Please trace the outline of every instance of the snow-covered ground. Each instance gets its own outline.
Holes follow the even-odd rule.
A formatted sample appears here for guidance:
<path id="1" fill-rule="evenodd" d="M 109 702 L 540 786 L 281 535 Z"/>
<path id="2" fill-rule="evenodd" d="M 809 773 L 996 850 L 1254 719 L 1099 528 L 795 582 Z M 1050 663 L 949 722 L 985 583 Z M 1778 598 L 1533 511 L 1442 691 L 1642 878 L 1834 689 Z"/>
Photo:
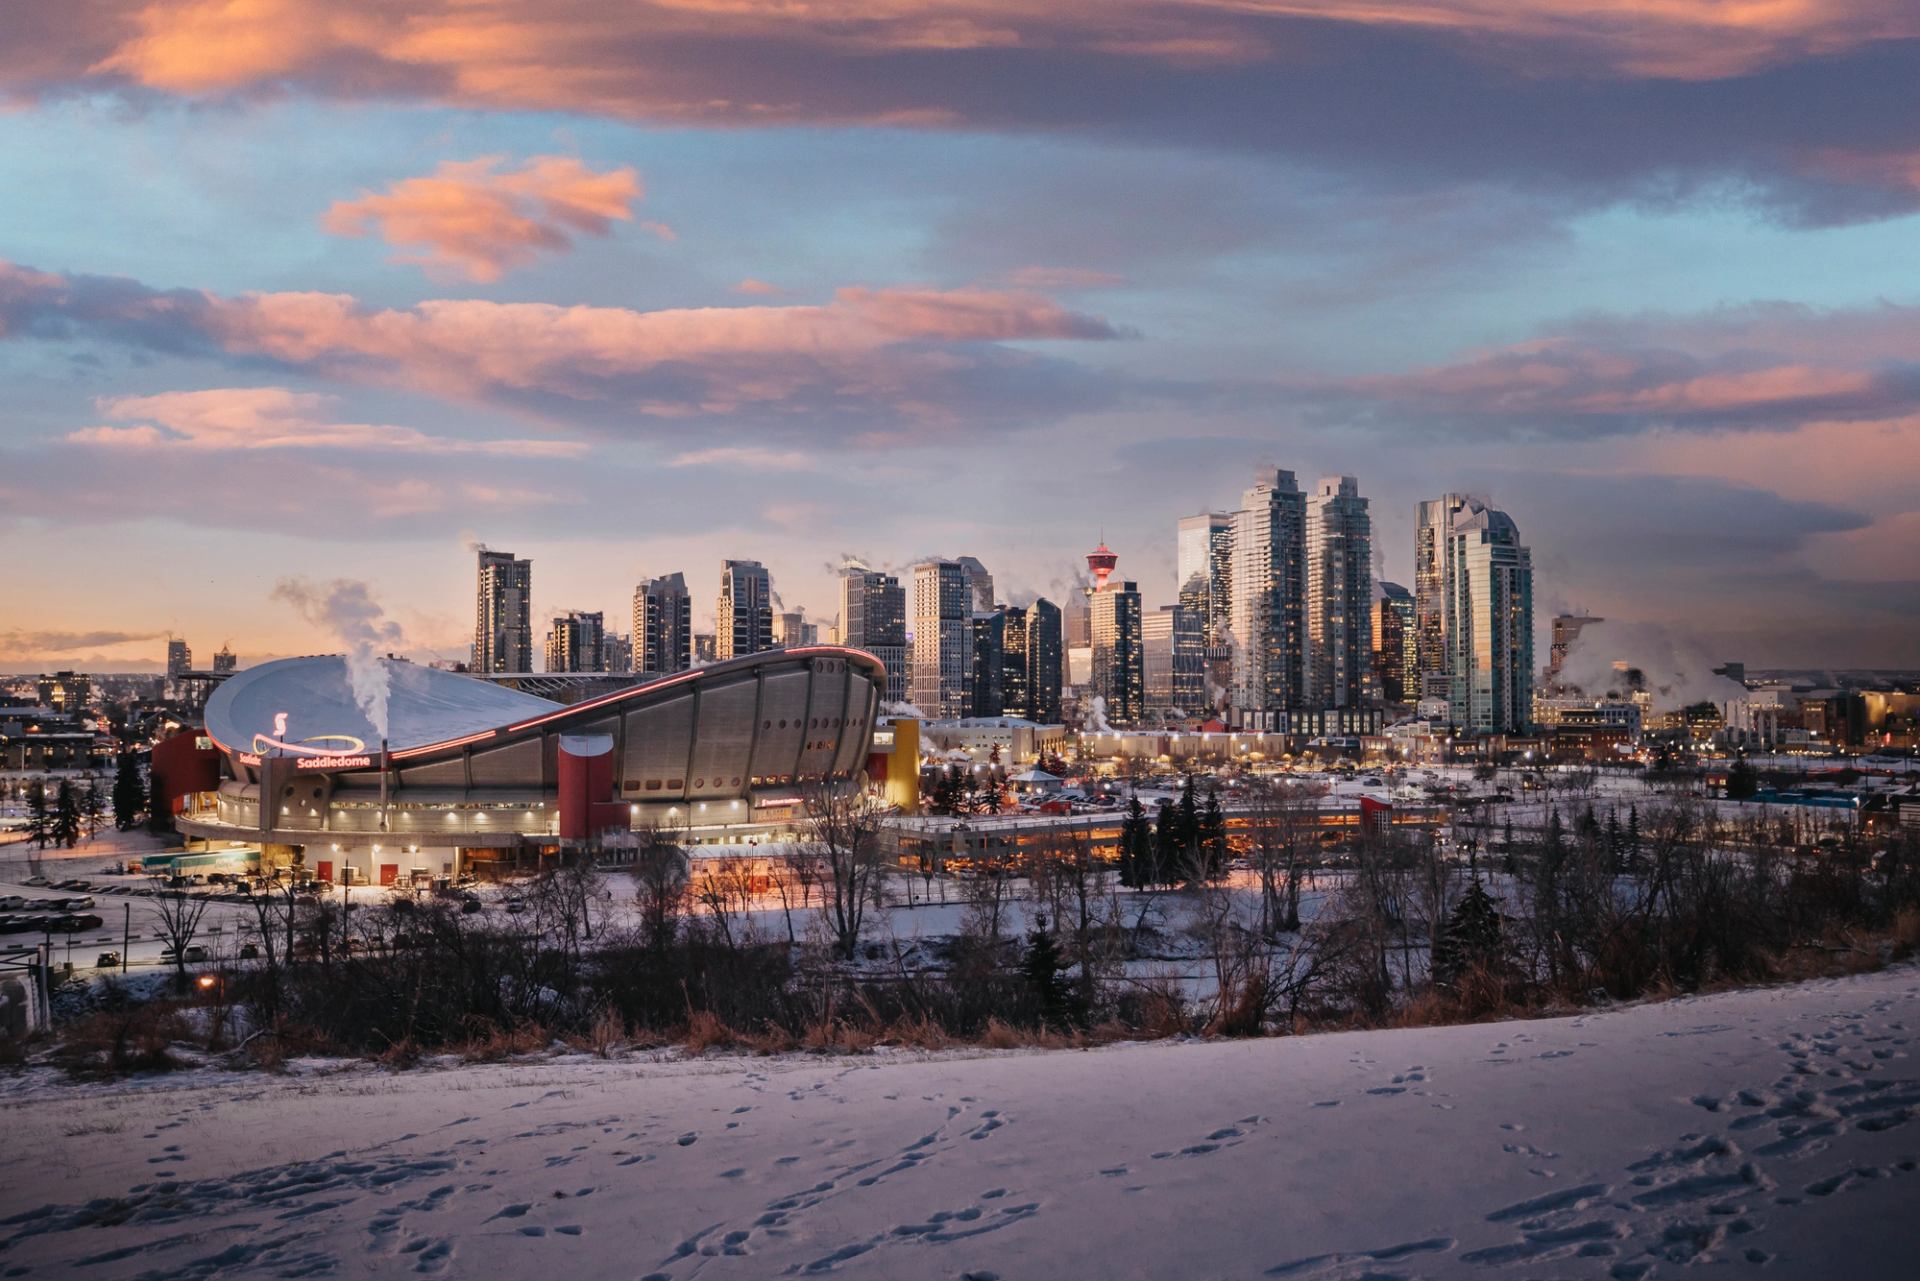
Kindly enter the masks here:
<path id="1" fill-rule="evenodd" d="M 1674 1276 L 1697 1264 L 1790 1277 L 1907 1278 L 1919 1247 L 1920 969 L 1537 1021 L 1240 1042 L 1133 1045 L 1098 1050 L 861 1058 L 571 1059 L 390 1074 L 368 1067 L 280 1076 L 205 1073 L 97 1086 L 65 1086 L 33 1074 L 0 1082 L 0 1275 L 118 1277 L 363 1276 L 713 1278 L 824 1274 L 869 1278 Z"/>

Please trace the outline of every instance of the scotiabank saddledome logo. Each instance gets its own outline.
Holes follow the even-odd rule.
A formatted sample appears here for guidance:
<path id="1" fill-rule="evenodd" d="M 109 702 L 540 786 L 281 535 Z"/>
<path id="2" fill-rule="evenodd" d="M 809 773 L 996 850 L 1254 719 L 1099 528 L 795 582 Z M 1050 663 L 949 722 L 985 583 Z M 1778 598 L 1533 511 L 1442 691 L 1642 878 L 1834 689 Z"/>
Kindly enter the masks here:
<path id="1" fill-rule="evenodd" d="M 319 734 L 296 740 L 287 738 L 288 712 L 275 713 L 273 735 L 257 733 L 252 737 L 249 754 L 257 758 L 268 755 L 300 757 L 300 767 L 306 769 L 370 768 L 373 762 L 364 739 L 348 734 Z"/>

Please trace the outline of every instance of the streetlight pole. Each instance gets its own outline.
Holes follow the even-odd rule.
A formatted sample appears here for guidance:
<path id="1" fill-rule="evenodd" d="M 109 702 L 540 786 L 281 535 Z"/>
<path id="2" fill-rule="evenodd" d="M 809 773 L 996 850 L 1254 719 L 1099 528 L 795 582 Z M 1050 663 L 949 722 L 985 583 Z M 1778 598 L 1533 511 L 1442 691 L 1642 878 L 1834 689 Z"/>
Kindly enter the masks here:
<path id="1" fill-rule="evenodd" d="M 122 974 L 126 975 L 129 961 L 130 943 L 130 903 L 123 903 L 123 946 L 120 957 Z"/>

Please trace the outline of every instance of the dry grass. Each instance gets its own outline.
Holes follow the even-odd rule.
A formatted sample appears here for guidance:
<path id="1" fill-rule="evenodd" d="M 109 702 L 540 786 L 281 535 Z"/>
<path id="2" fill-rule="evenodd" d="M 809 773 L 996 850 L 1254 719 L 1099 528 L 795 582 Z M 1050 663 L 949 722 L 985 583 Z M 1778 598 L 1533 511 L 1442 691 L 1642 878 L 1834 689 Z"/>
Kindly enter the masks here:
<path id="1" fill-rule="evenodd" d="M 58 1033 L 50 1060 L 76 1077 L 111 1077 L 134 1073 L 170 1071 L 186 1065 L 170 1052 L 174 1043 L 191 1041 L 195 1032 L 176 1001 L 158 1001 L 149 1004 L 91 1014 L 68 1025 Z"/>
<path id="2" fill-rule="evenodd" d="M 686 1031 L 681 1040 L 689 1054 L 701 1054 L 710 1049 L 727 1049 L 739 1045 L 739 1035 L 713 1012 L 706 1010 L 695 1010 L 690 1014 Z"/>
<path id="3" fill-rule="evenodd" d="M 455 1052 L 466 1062 L 490 1062 L 535 1053 L 549 1046 L 552 1041 L 550 1030 L 536 1024 L 527 1024 L 513 1028 L 490 1027 L 457 1047 Z"/>

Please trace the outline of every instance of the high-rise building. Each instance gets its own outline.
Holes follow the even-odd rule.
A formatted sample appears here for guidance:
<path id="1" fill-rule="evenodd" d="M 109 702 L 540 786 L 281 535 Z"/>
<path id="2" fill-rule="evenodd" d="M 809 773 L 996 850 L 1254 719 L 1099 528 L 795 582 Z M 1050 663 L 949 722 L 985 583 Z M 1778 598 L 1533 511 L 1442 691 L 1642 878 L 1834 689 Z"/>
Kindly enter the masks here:
<path id="1" fill-rule="evenodd" d="M 532 646 L 530 618 L 531 560 L 517 559 L 510 553 L 481 548 L 478 552 L 478 578 L 476 598 L 476 626 L 471 667 L 478 674 L 531 672 Z"/>
<path id="2" fill-rule="evenodd" d="M 1083 592 L 1075 590 L 1062 607 L 1063 615 L 1063 644 L 1069 648 L 1089 648 L 1092 643 L 1090 598 Z"/>
<path id="3" fill-rule="evenodd" d="M 1092 617 L 1092 691 L 1104 704 L 1105 719 L 1110 726 L 1137 725 L 1145 715 L 1144 657 L 1142 649 L 1142 615 L 1140 594 L 1134 581 L 1111 580 L 1090 598 Z"/>
<path id="4" fill-rule="evenodd" d="M 1532 577 L 1529 550 L 1521 543 L 1516 525 L 1507 514 L 1472 498 L 1456 511 L 1450 525 L 1445 626 L 1450 660 L 1450 722 L 1472 733 L 1516 733 L 1528 728 L 1533 700 Z"/>
<path id="5" fill-rule="evenodd" d="M 1206 673 L 1205 614 L 1182 605 L 1173 605 L 1145 614 L 1142 624 L 1142 637 L 1145 709 L 1150 719 L 1172 715 L 1193 716 L 1206 710 Z"/>
<path id="6" fill-rule="evenodd" d="M 223 644 L 222 648 L 214 654 L 212 661 L 212 671 L 217 674 L 231 674 L 237 670 L 237 656 L 231 651 L 229 647 Z"/>
<path id="7" fill-rule="evenodd" d="M 705 664 L 716 661 L 718 646 L 716 634 L 711 633 L 698 633 L 693 636 L 692 650 L 694 662 Z"/>
<path id="8" fill-rule="evenodd" d="M 1415 529 L 1415 571 L 1414 594 L 1415 628 L 1415 663 L 1419 678 L 1416 688 L 1409 693 L 1409 701 L 1425 697 L 1448 698 L 1451 680 L 1448 637 L 1446 633 L 1448 557 L 1451 545 L 1449 533 L 1453 517 L 1470 499 L 1466 495 L 1450 493 L 1436 500 L 1423 500 L 1418 505 Z"/>
<path id="9" fill-rule="evenodd" d="M 773 644 L 778 647 L 787 648 L 817 644 L 819 640 L 819 625 L 808 620 L 804 610 L 776 612 L 773 616 L 772 625 Z"/>
<path id="10" fill-rule="evenodd" d="M 1228 635 L 1231 599 L 1233 517 L 1227 513 L 1208 512 L 1181 518 L 1178 523 L 1176 555 L 1176 585 L 1180 606 L 1200 612 L 1209 645 L 1223 643 Z"/>
<path id="11" fill-rule="evenodd" d="M 166 671 L 169 678 L 175 678 L 192 669 L 192 660 L 191 649 L 186 641 L 179 639 L 169 639 L 167 647 L 167 664 Z"/>
<path id="12" fill-rule="evenodd" d="M 1605 620 L 1597 617 L 1573 614 L 1563 614 L 1552 618 L 1549 658 L 1545 673 L 1546 682 L 1549 687 L 1557 685 L 1559 675 L 1568 654 L 1585 627 Z"/>
<path id="13" fill-rule="evenodd" d="M 1241 507 L 1234 513 L 1230 620 L 1233 649 L 1230 703 L 1242 712 L 1257 714 L 1303 706 L 1305 559 L 1304 536 L 1304 497 L 1291 470 L 1265 472 L 1243 495 Z"/>
<path id="14" fill-rule="evenodd" d="M 914 567 L 914 614 L 911 701 L 931 718 L 952 718 L 967 715 L 973 662 L 972 607 L 975 595 L 963 565 L 956 560 L 922 562 Z"/>
<path id="15" fill-rule="evenodd" d="M 849 564 L 841 576 L 841 643 L 874 654 L 886 667 L 886 700 L 903 703 L 909 697 L 905 618 L 905 592 L 896 576 Z"/>
<path id="16" fill-rule="evenodd" d="M 1414 643 L 1414 601 L 1411 593 L 1402 585 L 1382 580 L 1376 582 L 1372 624 L 1373 663 L 1375 679 L 1382 697 L 1391 704 L 1417 701 L 1419 686 Z"/>
<path id="17" fill-rule="evenodd" d="M 1306 501 L 1305 522 L 1306 594 L 1305 625 L 1306 650 L 1304 704 L 1311 708 L 1360 707 L 1368 695 L 1371 674 L 1372 538 L 1368 500 L 1359 495 L 1354 477 L 1323 477 Z"/>
<path id="18" fill-rule="evenodd" d="M 724 560 L 719 594 L 716 604 L 716 660 L 721 661 L 764 651 L 773 648 L 772 623 L 772 591 L 768 571 L 760 562 L 752 560 Z"/>
<path id="19" fill-rule="evenodd" d="M 1043 724 L 1058 724 L 1062 722 L 1063 659 L 1064 655 L 1061 610 L 1050 601 L 1040 598 L 1026 608 L 1024 628 L 1025 656 L 1023 666 L 1026 698 L 1017 711 L 1027 719 Z"/>
<path id="20" fill-rule="evenodd" d="M 972 668 L 969 680 L 968 714 L 977 717 L 997 717 L 1005 714 L 1005 685 L 1007 616 L 1003 611 L 989 613 L 974 612 L 971 621 L 972 651 Z"/>
<path id="21" fill-rule="evenodd" d="M 633 599 L 631 644 L 635 669 L 642 672 L 663 675 L 690 669 L 693 656 L 691 616 L 691 597 L 682 573 L 675 573 L 643 581 L 636 586 Z"/>
<path id="22" fill-rule="evenodd" d="M 601 670 L 609 673 L 628 674 L 634 671 L 634 655 L 632 637 L 608 630 L 603 637 Z"/>
<path id="23" fill-rule="evenodd" d="M 971 610 L 975 613 L 991 613 L 995 605 L 995 591 L 992 576 L 983 564 L 976 557 L 963 556 L 956 559 L 964 573 L 971 599 Z"/>
<path id="24" fill-rule="evenodd" d="M 1000 636 L 1001 646 L 1001 692 L 1003 715 L 1025 717 L 1031 701 L 1027 672 L 1028 610 L 1021 606 L 1003 605 L 997 611 L 1002 617 Z"/>
<path id="25" fill-rule="evenodd" d="M 545 651 L 546 671 L 550 673 L 570 673 L 604 671 L 605 653 L 604 616 L 602 612 L 570 611 L 554 618 L 546 640 Z"/>

